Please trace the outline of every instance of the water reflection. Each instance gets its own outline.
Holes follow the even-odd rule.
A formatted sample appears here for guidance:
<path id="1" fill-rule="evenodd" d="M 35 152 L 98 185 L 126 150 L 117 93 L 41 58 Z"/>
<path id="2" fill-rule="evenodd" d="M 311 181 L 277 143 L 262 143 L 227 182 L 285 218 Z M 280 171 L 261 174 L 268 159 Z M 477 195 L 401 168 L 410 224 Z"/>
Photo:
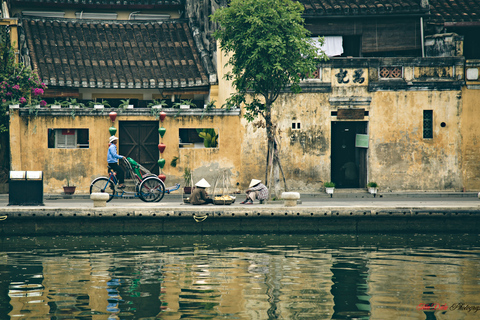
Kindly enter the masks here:
<path id="1" fill-rule="evenodd" d="M 419 304 L 452 306 L 456 303 L 480 306 L 480 251 L 478 235 L 417 235 L 361 236 L 341 235 L 183 236 L 58 237 L 16 238 L 1 238 L 2 251 L 0 255 L 0 319 L 186 319 L 477 319 L 480 312 L 419 308 Z"/>

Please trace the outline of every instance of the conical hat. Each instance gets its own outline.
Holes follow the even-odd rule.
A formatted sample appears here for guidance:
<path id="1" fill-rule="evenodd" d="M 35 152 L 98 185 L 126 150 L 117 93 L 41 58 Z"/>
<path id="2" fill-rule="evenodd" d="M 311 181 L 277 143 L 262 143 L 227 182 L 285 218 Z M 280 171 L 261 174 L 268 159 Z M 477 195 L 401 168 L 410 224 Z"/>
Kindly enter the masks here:
<path id="1" fill-rule="evenodd" d="M 261 181 L 262 180 L 252 179 L 250 184 L 249 187 L 249 188 L 254 186 L 260 183 Z"/>
<path id="2" fill-rule="evenodd" d="M 195 184 L 195 186 L 200 187 L 206 188 L 210 187 L 210 184 L 203 178 Z"/>

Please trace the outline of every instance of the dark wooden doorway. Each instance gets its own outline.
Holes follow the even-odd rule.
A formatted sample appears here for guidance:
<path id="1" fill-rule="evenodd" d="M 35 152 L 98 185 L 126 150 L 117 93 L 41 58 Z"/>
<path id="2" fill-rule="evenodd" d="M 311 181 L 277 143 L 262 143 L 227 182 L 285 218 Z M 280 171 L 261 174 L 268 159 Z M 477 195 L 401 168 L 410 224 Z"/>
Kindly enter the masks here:
<path id="1" fill-rule="evenodd" d="M 119 154 L 131 158 L 143 166 L 151 172 L 157 175 L 159 174 L 159 168 L 158 164 L 159 154 L 158 146 L 159 142 L 159 136 L 158 132 L 159 124 L 157 121 L 120 121 L 119 126 Z"/>
<path id="2" fill-rule="evenodd" d="M 357 134 L 367 134 L 367 121 L 334 121 L 332 124 L 332 137 L 331 174 L 332 180 L 337 188 L 361 188 L 366 187 L 367 167 L 366 162 L 367 148 L 355 147 L 356 138 Z"/>

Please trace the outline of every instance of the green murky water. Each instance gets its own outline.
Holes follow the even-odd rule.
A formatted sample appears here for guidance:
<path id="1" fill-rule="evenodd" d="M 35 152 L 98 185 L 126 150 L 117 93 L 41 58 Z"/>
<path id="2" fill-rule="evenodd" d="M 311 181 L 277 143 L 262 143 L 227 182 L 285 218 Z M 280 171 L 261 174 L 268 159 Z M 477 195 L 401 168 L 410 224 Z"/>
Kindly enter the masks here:
<path id="1" fill-rule="evenodd" d="M 480 235 L 329 235 L 165 236 L 111 236 L 1 238 L 0 265 L 0 319 L 267 319 L 480 319 L 480 307 Z"/>

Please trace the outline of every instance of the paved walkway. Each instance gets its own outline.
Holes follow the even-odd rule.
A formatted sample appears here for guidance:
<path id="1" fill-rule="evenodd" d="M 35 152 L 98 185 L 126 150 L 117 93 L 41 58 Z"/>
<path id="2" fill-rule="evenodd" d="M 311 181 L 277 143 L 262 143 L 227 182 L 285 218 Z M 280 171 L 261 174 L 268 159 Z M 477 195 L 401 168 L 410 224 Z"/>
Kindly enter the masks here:
<path id="1" fill-rule="evenodd" d="M 295 208 L 311 208 L 336 209 L 342 208 L 347 209 L 362 209 L 366 208 L 387 210 L 408 208 L 417 209 L 465 209 L 480 210 L 480 200 L 475 192 L 438 192 L 434 193 L 420 192 L 413 192 L 381 193 L 374 197 L 366 192 L 362 192 L 358 190 L 343 190 L 331 196 L 322 193 L 310 194 L 302 194 L 299 204 Z M 166 194 L 163 201 L 151 203 L 144 202 L 138 198 L 131 199 L 115 198 L 107 204 L 107 208 L 126 209 L 149 209 L 156 208 L 186 210 L 194 209 L 204 211 L 208 210 L 215 211 L 221 209 L 231 210 L 270 209 L 277 209 L 281 210 L 285 208 L 283 201 L 270 201 L 265 204 L 259 204 L 257 200 L 253 205 L 243 205 L 239 203 L 244 199 L 244 195 L 237 195 L 237 200 L 232 205 L 211 205 L 195 206 L 183 203 L 181 193 Z M 75 195 L 69 198 L 60 194 L 44 195 L 43 208 L 57 209 L 93 209 L 93 202 L 89 199 L 89 195 Z M 38 206 L 9 205 L 8 194 L 0 195 L 0 213 L 15 210 L 26 210 L 40 207 Z"/>
<path id="2" fill-rule="evenodd" d="M 94 207 L 88 195 L 76 195 L 68 199 L 61 195 L 45 195 L 43 205 L 28 206 L 9 205 L 9 195 L 0 195 L 0 239 L 11 236 L 71 235 L 90 234 L 104 235 L 113 234 L 241 234 L 264 233 L 291 233 L 314 234 L 334 232 L 339 233 L 379 233 L 406 232 L 410 233 L 441 232 L 451 233 L 455 232 L 466 233 L 480 231 L 480 200 L 476 193 L 396 193 L 380 194 L 374 197 L 366 192 L 353 191 L 349 192 L 338 192 L 331 197 L 322 193 L 301 195 L 301 203 L 291 207 L 285 206 L 283 201 L 274 201 L 265 204 L 241 205 L 243 195 L 239 195 L 236 202 L 230 205 L 210 205 L 196 206 L 183 203 L 181 194 L 169 194 L 159 203 L 147 203 L 137 199 L 114 199 L 103 207 Z"/>

